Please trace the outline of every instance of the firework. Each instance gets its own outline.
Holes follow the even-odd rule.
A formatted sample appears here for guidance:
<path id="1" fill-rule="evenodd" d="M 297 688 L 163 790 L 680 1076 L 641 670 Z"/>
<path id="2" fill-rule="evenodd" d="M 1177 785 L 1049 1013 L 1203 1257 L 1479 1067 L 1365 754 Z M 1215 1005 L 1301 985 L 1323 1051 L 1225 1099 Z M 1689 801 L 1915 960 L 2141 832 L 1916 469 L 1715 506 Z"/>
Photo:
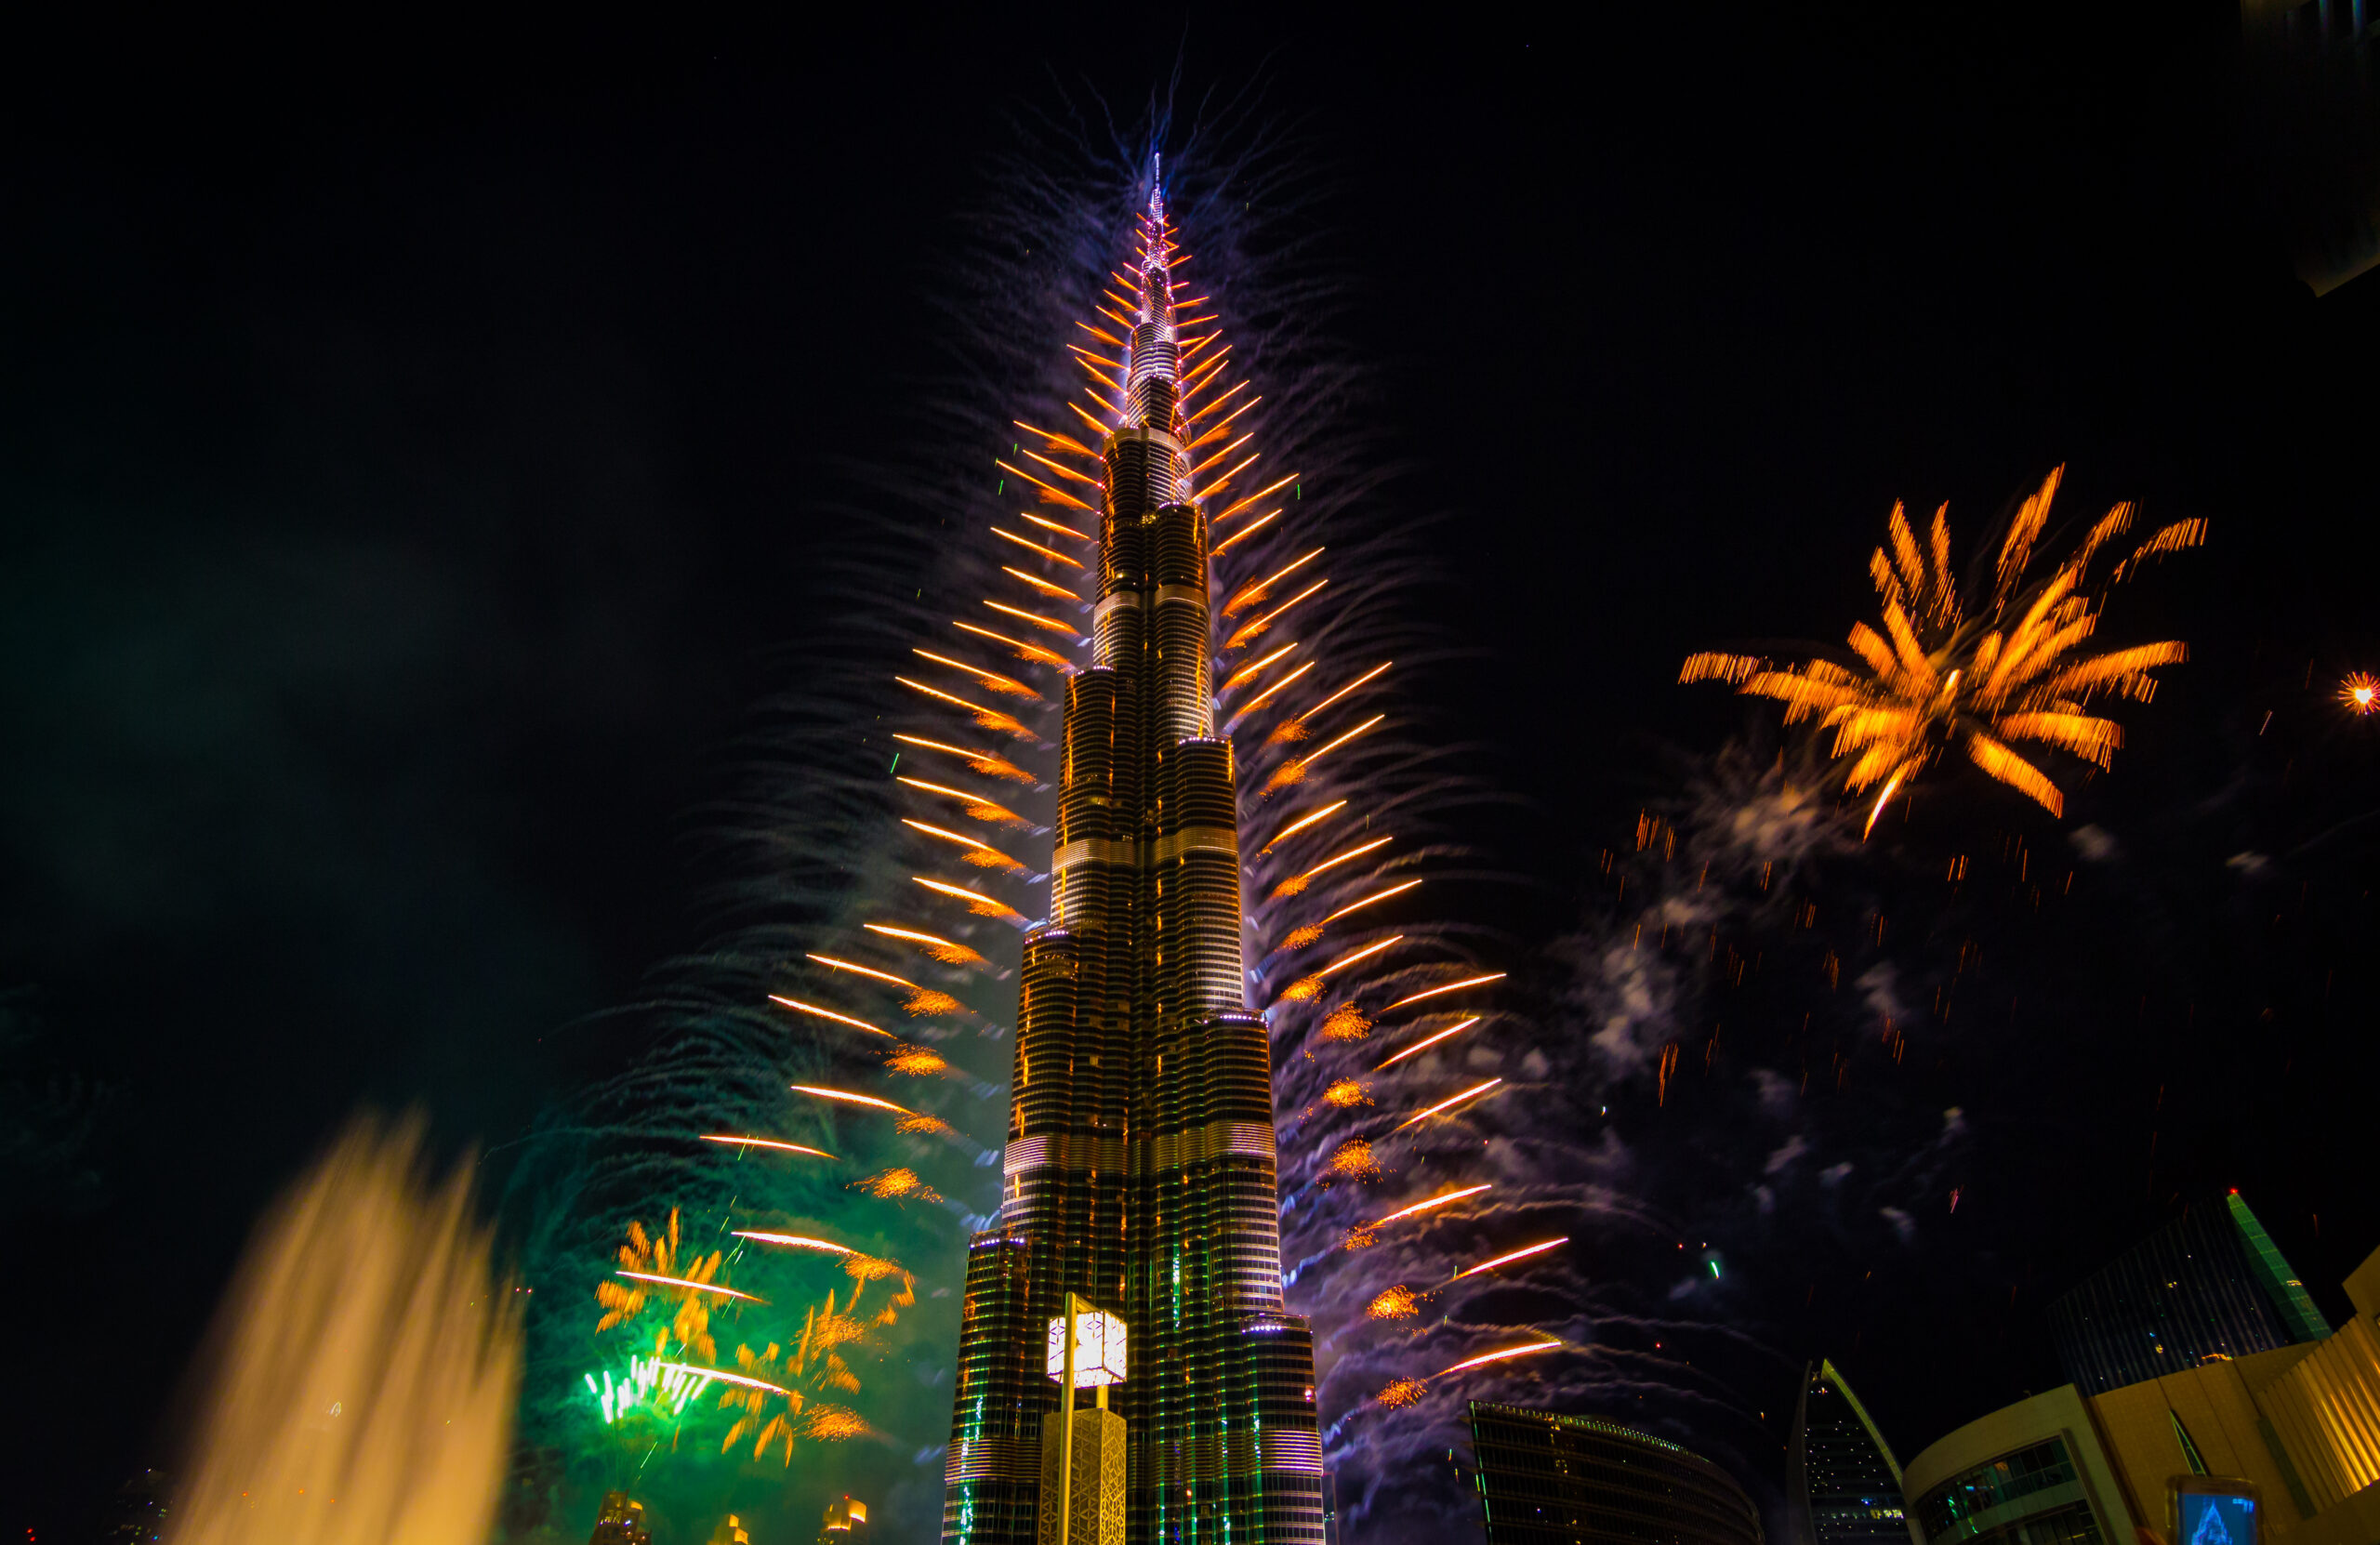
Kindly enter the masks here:
<path id="1" fill-rule="evenodd" d="M 2087 654 L 2080 651 L 2096 629 L 2104 593 L 2153 558 L 2198 546 L 2205 539 L 2204 520 L 2175 522 L 2152 534 L 2093 587 L 2089 574 L 2094 559 L 2132 527 L 2134 506 L 2120 503 L 2096 522 L 2073 551 L 2038 574 L 2034 552 L 2063 472 L 2059 467 L 2021 508 L 2003 538 L 1987 588 L 1964 597 L 1951 574 L 1946 505 L 1934 515 L 1924 553 L 1898 504 L 1888 519 L 1888 545 L 1875 549 L 1869 567 L 1881 601 L 1884 630 L 1855 623 L 1844 659 L 1818 658 L 1778 667 L 1761 657 L 1709 654 L 1688 657 L 1679 680 L 1727 681 L 1743 693 L 1784 703 L 1788 724 L 1807 720 L 1832 733 L 1830 755 L 1850 764 L 1843 775 L 1851 793 L 1883 786 L 1866 823 L 1871 832 L 1886 801 L 1943 755 L 1956 750 L 1990 775 L 2060 815 L 2065 797 L 2043 768 L 2012 747 L 2026 743 L 2069 753 L 2106 769 L 2122 738 L 2120 725 L 2089 710 L 2095 697 L 2150 699 L 2157 668 L 2184 661 L 2186 646 L 2173 640 Z"/>
<path id="2" fill-rule="evenodd" d="M 774 1140 L 745 1135 L 717 1134 L 704 1134 L 702 1141 L 742 1147 L 756 1147 L 833 1159 L 836 1155 L 820 1149 Z"/>
<path id="3" fill-rule="evenodd" d="M 1481 1274 L 1518 1261 L 1538 1256 L 1569 1242 L 1566 1236 L 1537 1243 L 1478 1263 L 1456 1274 L 1449 1281 L 1459 1281 L 1477 1274 Z"/>
<path id="4" fill-rule="evenodd" d="M 2338 695 L 2341 702 L 2350 711 L 2360 716 L 2380 711 L 2380 677 L 2360 671 L 2350 674 L 2343 680 Z"/>
<path id="5" fill-rule="evenodd" d="M 1419 1312 L 1421 1298 L 1408 1288 L 1398 1284 L 1383 1290 L 1368 1302 L 1366 1311 L 1368 1317 L 1377 1320 L 1390 1320 L 1414 1317 Z"/>

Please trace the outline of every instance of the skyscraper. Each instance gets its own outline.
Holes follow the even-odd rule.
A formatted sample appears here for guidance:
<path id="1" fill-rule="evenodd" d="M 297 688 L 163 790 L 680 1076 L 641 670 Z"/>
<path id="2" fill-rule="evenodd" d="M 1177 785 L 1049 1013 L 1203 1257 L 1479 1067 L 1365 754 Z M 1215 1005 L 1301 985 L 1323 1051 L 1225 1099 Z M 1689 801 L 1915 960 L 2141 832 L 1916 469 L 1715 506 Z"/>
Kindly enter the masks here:
<path id="1" fill-rule="evenodd" d="M 1129 1427 L 1126 1536 L 1135 1545 L 1323 1545 L 1324 1514 L 1311 1333 L 1282 1303 L 1269 1045 L 1263 1022 L 1246 1009 L 1234 748 L 1212 732 L 1207 511 L 1191 495 L 1170 231 L 1158 190 L 1152 191 L 1128 276 L 1129 337 L 1110 340 L 1123 357 L 1121 422 L 1104 436 L 1092 664 L 1069 678 L 1065 698 L 1051 915 L 1025 942 L 1001 1210 L 970 1244 L 944 1527 L 951 1545 L 1025 1545 L 1038 1531 L 1040 1432 L 1060 1393 L 1044 1371 L 1045 1328 L 1069 1290 L 1123 1317 L 1132 1340 L 1131 1372 L 1108 1393 Z"/>
<path id="2" fill-rule="evenodd" d="M 1794 1545 L 1907 1545 L 1910 1538 L 1899 1466 L 1889 1446 L 1838 1370 L 1825 1360 L 1806 1370 L 1789 1448 L 1787 1482 L 1788 1520 Z"/>
<path id="3" fill-rule="evenodd" d="M 2086 1396 L 2215 1361 L 2327 1338 L 2331 1328 L 2244 1200 L 2234 1191 L 2223 1198 L 2206 1197 L 2050 1304 L 2047 1314 L 2059 1360 L 2069 1377 Z"/>
<path id="4" fill-rule="evenodd" d="M 1482 1502 L 1487 1545 L 1763 1545 L 1759 1512 L 1739 1485 L 1715 1464 L 1673 1443 L 1607 1420 L 1475 1400 L 1468 1405 L 1476 1485 Z"/>

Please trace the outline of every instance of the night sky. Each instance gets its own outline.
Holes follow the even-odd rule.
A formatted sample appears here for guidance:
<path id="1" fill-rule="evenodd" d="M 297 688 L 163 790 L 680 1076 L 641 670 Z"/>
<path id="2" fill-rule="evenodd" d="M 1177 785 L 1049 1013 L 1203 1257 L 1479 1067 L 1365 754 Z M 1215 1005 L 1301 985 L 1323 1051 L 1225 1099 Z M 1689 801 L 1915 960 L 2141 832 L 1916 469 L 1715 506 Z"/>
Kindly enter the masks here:
<path id="1" fill-rule="evenodd" d="M 1753 639 L 1834 639 L 1871 605 L 1864 561 L 1896 497 L 1974 535 L 2062 461 L 2071 512 L 2136 498 L 2151 522 L 2209 518 L 2208 548 L 2159 569 L 2123 626 L 2194 650 L 2061 824 L 1990 787 L 1950 784 L 1912 819 L 1974 825 L 2063 855 L 2084 825 L 2122 843 L 2085 920 L 2024 947 L 2063 960 L 2042 991 L 2104 1008 L 1934 1076 L 1977 1127 L 1957 1235 L 1760 1326 L 1774 1438 L 1804 1356 L 1842 1362 L 1903 1455 L 2056 1375 L 2039 1305 L 2202 1187 L 2241 1186 L 2322 1304 L 2380 1237 L 2370 1169 L 2374 732 L 2335 710 L 2337 678 L 2380 663 L 2372 591 L 2380 297 L 2372 276 L 2318 300 L 2292 278 L 2237 87 L 2237 15 L 2161 5 L 2126 16 L 1966 6 L 1929 22 L 1693 9 L 1532 31 L 1457 17 L 1299 21 L 1107 10 L 1069 23 L 483 35 L 392 28 L 373 37 L 86 36 L 11 61 L 0 168 L 0 1181 L 18 1344 L 0 1439 L 7 1538 L 78 1539 L 126 1474 L 171 1457 L 173 1394 L 256 1213 L 359 1104 L 425 1108 L 443 1146 L 500 1149 L 561 1096 L 634 1055 L 634 1031 L 599 1015 L 701 935 L 699 809 L 724 790 L 753 704 L 798 686 L 813 557 L 874 468 L 914 455 L 914 417 L 886 410 L 930 385 L 929 298 L 952 289 L 952 220 L 987 194 L 1011 113 L 1104 99 L 1126 123 L 1178 69 L 1177 108 L 1249 88 L 1324 172 L 1299 224 L 1334 242 L 1382 440 L 1404 462 L 1394 515 L 1437 517 L 1429 601 L 1474 656 L 1435 724 L 1512 802 L 1482 811 L 1471 839 L 1517 878 L 1483 903 L 1519 961 L 1539 960 L 1596 905 L 1597 862 L 1691 758 L 1763 721 L 1718 692 L 1673 685 L 1684 654 Z"/>

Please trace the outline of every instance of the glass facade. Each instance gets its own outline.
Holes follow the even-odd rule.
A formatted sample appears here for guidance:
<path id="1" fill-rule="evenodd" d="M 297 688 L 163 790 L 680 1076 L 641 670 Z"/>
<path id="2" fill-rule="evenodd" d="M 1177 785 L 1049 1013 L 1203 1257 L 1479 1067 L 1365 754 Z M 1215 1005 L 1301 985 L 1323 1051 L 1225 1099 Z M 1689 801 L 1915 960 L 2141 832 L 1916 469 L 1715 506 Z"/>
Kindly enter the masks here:
<path id="1" fill-rule="evenodd" d="M 1134 1545 L 1326 1545 L 1326 1511 L 1310 1330 L 1283 1305 L 1269 1037 L 1246 1005 L 1234 746 L 1213 733 L 1208 511 L 1192 496 L 1172 267 L 1181 261 L 1159 193 L 1153 193 L 1116 312 L 1116 426 L 1096 447 L 1066 442 L 1101 466 L 1096 598 L 1087 598 L 1093 662 L 1066 680 L 1050 920 L 1026 935 L 1000 1211 L 970 1246 L 943 1530 L 946 1545 L 1026 1545 L 1041 1532 L 1040 1434 L 1060 1396 L 1044 1368 L 1045 1328 L 1069 1290 L 1124 1319 L 1132 1347 L 1129 1375 L 1107 1393 L 1127 1427 L 1124 1537 Z"/>
<path id="2" fill-rule="evenodd" d="M 2048 1317 L 2059 1360 L 2069 1379 L 2087 1396 L 2226 1358 L 2235 1358 L 2329 1334 L 2299 1281 L 2237 1194 L 2224 1199 L 2206 1198 L 2049 1305 Z"/>
<path id="3" fill-rule="evenodd" d="M 2101 1545 L 2101 1532 L 2082 1490 L 2080 1472 L 2063 1437 L 2053 1437 L 1961 1472 L 1929 1490 L 1916 1501 L 1914 1511 L 1926 1545 L 1964 1545 L 1981 1540 L 1995 1545 Z"/>
<path id="4" fill-rule="evenodd" d="M 1788 1505 L 1795 1534 L 1818 1545 L 1907 1545 L 1910 1540 L 1899 1466 L 1848 1385 L 1829 1361 L 1806 1373 L 1788 1457 Z"/>
<path id="5" fill-rule="evenodd" d="M 1469 1408 L 1475 1478 L 1485 1513 L 1487 1545 L 1763 1545 L 1758 1512 L 1741 1488 L 1718 1467 L 1673 1443 L 1617 1424 L 1531 1408 L 1473 1401 Z"/>

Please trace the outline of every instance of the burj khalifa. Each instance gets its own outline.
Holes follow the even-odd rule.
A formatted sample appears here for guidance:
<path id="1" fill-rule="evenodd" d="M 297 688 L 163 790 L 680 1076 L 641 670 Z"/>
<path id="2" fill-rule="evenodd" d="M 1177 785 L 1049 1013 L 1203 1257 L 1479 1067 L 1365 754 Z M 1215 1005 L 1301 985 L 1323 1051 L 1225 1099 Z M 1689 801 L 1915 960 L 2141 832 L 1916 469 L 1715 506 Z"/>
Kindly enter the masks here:
<path id="1" fill-rule="evenodd" d="M 1283 1306 L 1268 1033 L 1246 1002 L 1234 746 L 1213 731 L 1208 512 L 1191 492 L 1171 233 L 1160 189 L 1139 221 L 1130 280 L 1118 420 L 1098 449 L 1104 470 L 1091 663 L 1067 680 L 1050 918 L 1025 938 L 1000 1211 L 970 1243 L 942 1538 L 952 1545 L 1016 1545 L 1058 1538 L 1042 1504 L 1045 1426 L 1055 1431 L 1061 1392 L 1043 1367 L 1048 1327 L 1070 1292 L 1122 1317 L 1131 1336 L 1130 1371 L 1108 1393 L 1124 1424 L 1122 1537 L 1136 1545 L 1322 1545 L 1323 1486 L 1310 1329 Z"/>

